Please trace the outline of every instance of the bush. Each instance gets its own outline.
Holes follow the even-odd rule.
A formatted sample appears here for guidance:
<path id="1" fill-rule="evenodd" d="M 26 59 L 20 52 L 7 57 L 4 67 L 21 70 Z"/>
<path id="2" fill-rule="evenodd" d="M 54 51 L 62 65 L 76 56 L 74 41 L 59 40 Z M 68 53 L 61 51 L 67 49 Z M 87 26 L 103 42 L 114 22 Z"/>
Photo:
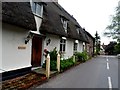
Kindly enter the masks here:
<path id="1" fill-rule="evenodd" d="M 82 53 L 78 52 L 75 53 L 75 54 L 77 61 L 81 61 L 83 58 Z"/>
<path id="2" fill-rule="evenodd" d="M 53 50 L 54 51 L 49 52 L 50 56 L 50 69 L 51 71 L 56 70 L 57 70 L 57 52 L 55 47 Z M 73 57 L 70 58 L 65 60 L 65 59 L 60 61 L 60 69 L 63 70 L 64 70 L 74 65 L 75 62 L 73 62 Z M 46 68 L 46 60 L 42 67 L 45 68 Z"/>
<path id="3" fill-rule="evenodd" d="M 49 52 L 50 56 L 50 58 L 52 61 L 56 61 L 57 59 L 57 52 L 56 47 L 53 49 L 54 50 Z"/>
<path id="4" fill-rule="evenodd" d="M 57 70 L 57 67 L 56 69 L 57 65 L 57 61 L 52 61 L 51 59 L 50 64 L 50 70 L 53 71 Z M 46 68 L 46 60 L 45 62 L 42 66 L 42 68 Z"/>
<path id="5" fill-rule="evenodd" d="M 50 56 L 50 69 L 51 71 L 56 70 L 57 70 L 56 66 L 57 67 L 56 63 L 57 65 L 57 52 L 56 47 L 53 49 L 54 50 L 49 52 Z M 45 63 L 41 66 L 44 68 L 46 68 L 46 60 Z"/>
<path id="6" fill-rule="evenodd" d="M 78 61 L 80 61 L 85 62 L 88 58 L 87 52 L 83 51 L 85 52 L 80 53 L 82 52 L 76 52 L 75 55 Z"/>
<path id="7" fill-rule="evenodd" d="M 119 42 L 116 46 L 115 44 L 115 50 L 116 54 L 120 54 L 120 44 Z"/>
<path id="8" fill-rule="evenodd" d="M 70 58 L 65 60 L 61 60 L 60 63 L 60 67 L 61 71 L 63 71 L 74 65 L 73 58 L 72 57 Z"/>

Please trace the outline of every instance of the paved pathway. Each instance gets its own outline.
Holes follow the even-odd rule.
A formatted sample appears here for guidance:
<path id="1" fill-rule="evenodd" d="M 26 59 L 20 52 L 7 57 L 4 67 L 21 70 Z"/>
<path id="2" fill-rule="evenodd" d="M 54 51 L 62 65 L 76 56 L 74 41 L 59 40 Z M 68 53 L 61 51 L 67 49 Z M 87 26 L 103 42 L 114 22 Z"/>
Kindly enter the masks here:
<path id="1" fill-rule="evenodd" d="M 71 69 L 50 79 L 48 82 L 41 85 L 35 88 L 118 88 L 118 59 L 114 56 L 99 56 L 97 57 L 92 59 Z"/>

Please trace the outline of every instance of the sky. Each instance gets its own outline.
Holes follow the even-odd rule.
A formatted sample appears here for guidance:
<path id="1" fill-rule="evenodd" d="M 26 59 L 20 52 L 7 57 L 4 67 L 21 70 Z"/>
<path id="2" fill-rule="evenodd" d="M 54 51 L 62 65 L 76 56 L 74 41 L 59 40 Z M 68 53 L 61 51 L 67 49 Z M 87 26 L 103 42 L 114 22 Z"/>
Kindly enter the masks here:
<path id="1" fill-rule="evenodd" d="M 87 32 L 88 31 L 92 36 L 95 36 L 96 31 L 97 31 L 101 38 L 101 44 L 107 44 L 111 41 L 113 41 L 113 39 L 111 38 L 105 37 L 103 34 L 108 24 L 109 25 L 111 21 L 111 15 L 114 15 L 115 13 L 115 9 L 118 4 L 118 1 L 120 0 L 58 0 L 58 3 L 69 13 L 77 20 L 81 27 L 85 28 Z"/>

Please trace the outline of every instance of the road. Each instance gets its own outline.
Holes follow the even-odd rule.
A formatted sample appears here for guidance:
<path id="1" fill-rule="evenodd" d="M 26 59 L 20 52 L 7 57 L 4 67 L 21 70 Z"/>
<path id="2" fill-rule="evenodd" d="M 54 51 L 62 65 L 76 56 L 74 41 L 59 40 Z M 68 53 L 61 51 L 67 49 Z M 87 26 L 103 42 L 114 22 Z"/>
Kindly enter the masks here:
<path id="1" fill-rule="evenodd" d="M 52 78 L 47 82 L 35 88 L 118 88 L 118 61 L 117 57 L 113 56 L 96 56 L 98 57 L 94 58 L 93 59 L 86 62 L 68 70 L 63 73 L 56 76 Z"/>

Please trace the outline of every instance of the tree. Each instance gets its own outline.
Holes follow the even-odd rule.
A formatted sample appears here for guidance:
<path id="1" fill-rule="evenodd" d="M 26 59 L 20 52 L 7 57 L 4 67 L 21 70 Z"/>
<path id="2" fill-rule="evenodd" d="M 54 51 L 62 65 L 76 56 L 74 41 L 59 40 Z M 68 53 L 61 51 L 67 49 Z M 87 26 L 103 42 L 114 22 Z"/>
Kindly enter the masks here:
<path id="1" fill-rule="evenodd" d="M 104 34 L 105 35 L 109 37 L 113 37 L 113 39 L 117 39 L 118 42 L 120 42 L 120 6 L 119 4 L 116 8 L 116 11 L 115 15 L 112 15 L 112 19 L 111 24 L 106 27 L 106 30 Z M 119 1 L 119 3 L 120 3 L 120 2 Z"/>
<path id="2" fill-rule="evenodd" d="M 116 53 L 119 53 L 120 55 L 120 43 L 116 44 L 118 45 L 115 45 L 115 49 Z"/>
<path id="3" fill-rule="evenodd" d="M 101 41 L 100 43 L 100 37 L 97 32 L 96 30 L 95 39 L 95 53 L 98 54 L 99 54 L 100 50 L 100 45 Z"/>

